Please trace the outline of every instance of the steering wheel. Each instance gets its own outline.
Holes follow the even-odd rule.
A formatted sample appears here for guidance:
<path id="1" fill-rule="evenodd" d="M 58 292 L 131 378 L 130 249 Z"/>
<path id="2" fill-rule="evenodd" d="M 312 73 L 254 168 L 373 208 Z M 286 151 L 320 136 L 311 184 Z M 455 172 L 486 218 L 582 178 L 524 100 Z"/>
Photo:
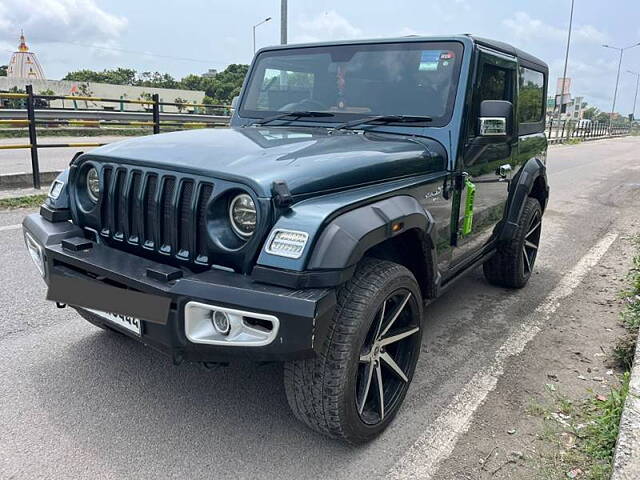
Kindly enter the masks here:
<path id="1" fill-rule="evenodd" d="M 282 111 L 309 110 L 322 110 L 326 108 L 326 106 L 320 102 L 311 98 L 307 98 L 300 101 L 301 102 L 296 102 L 285 105 L 278 110 Z"/>

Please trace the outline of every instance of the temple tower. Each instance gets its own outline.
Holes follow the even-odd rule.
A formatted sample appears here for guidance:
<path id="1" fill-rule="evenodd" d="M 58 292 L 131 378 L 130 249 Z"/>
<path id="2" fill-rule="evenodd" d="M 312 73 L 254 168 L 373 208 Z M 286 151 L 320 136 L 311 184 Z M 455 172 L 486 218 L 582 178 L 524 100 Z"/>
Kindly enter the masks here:
<path id="1" fill-rule="evenodd" d="M 21 31 L 20 42 L 17 51 L 13 53 L 9 62 L 7 70 L 7 77 L 11 78 L 32 79 L 45 79 L 44 73 L 40 64 L 36 57 L 35 53 L 31 52 L 26 44 L 24 35 Z"/>

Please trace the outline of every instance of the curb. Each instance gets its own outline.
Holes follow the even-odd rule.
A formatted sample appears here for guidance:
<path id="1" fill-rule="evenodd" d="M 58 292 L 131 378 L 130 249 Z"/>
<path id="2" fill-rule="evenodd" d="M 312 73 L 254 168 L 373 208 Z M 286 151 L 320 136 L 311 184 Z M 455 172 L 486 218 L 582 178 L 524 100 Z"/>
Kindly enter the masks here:
<path id="1" fill-rule="evenodd" d="M 636 345 L 636 350 L 630 380 L 628 393 L 623 410 L 621 418 L 619 432 L 614 457 L 613 472 L 610 480 L 636 480 L 640 479 L 640 338 Z"/>
<path id="2" fill-rule="evenodd" d="M 2 174 L 0 176 L 0 190 L 31 188 L 33 187 L 33 180 L 32 173 L 28 172 L 20 172 L 22 173 Z M 40 179 L 42 186 L 46 189 L 61 172 L 59 169 L 58 171 L 40 172 Z"/>

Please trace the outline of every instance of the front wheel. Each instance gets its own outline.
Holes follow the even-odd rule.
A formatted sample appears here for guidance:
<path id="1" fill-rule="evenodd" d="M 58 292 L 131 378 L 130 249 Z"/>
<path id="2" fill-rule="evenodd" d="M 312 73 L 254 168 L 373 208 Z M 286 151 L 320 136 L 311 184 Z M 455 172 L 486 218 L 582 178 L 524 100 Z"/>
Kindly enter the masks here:
<path id="1" fill-rule="evenodd" d="M 295 415 L 310 427 L 324 434 L 354 443 L 362 443 L 370 440 L 382 432 L 395 417 L 403 401 L 412 378 L 419 355 L 422 332 L 422 300 L 418 284 L 410 271 L 401 265 L 376 259 L 365 259 L 357 269 L 353 278 L 338 291 L 338 303 L 328 334 L 316 358 L 285 363 L 285 387 L 288 400 Z"/>

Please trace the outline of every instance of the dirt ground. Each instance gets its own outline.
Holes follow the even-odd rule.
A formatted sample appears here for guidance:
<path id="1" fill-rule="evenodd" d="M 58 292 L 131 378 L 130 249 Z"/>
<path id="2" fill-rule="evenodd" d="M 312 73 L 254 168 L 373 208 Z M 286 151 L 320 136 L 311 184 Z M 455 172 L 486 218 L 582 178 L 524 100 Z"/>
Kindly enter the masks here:
<path id="1" fill-rule="evenodd" d="M 511 360 L 497 386 L 477 412 L 469 431 L 459 440 L 454 452 L 441 466 L 435 478 L 439 480 L 464 479 L 522 479 L 571 478 L 567 464 L 559 462 L 573 442 L 569 437 L 566 445 L 552 443 L 545 433 L 549 427 L 548 415 L 540 413 L 542 405 L 554 411 L 554 398 L 565 397 L 575 403 L 598 394 L 607 395 L 621 372 L 612 356 L 612 351 L 617 339 L 625 333 L 620 321 L 620 313 L 623 308 L 619 293 L 626 287 L 627 277 L 635 247 L 633 233 L 640 232 L 640 224 L 637 213 L 599 263 L 589 272 L 573 295 L 567 297 L 523 353 Z M 588 472 L 577 472 L 576 478 L 588 478 Z"/>

